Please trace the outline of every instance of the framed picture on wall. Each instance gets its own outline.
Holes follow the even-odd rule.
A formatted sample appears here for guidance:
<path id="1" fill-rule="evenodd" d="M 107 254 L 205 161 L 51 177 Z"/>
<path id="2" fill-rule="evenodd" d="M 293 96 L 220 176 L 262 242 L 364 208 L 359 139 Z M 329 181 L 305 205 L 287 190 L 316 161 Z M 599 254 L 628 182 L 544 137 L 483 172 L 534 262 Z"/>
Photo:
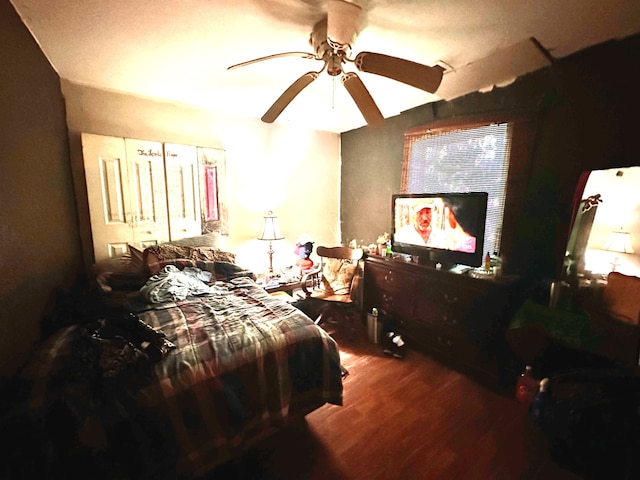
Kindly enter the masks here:
<path id="1" fill-rule="evenodd" d="M 200 190 L 201 213 L 203 233 L 216 232 L 226 235 L 228 234 L 228 210 L 226 196 L 226 159 L 225 150 L 205 147 L 197 147 L 198 154 Z"/>

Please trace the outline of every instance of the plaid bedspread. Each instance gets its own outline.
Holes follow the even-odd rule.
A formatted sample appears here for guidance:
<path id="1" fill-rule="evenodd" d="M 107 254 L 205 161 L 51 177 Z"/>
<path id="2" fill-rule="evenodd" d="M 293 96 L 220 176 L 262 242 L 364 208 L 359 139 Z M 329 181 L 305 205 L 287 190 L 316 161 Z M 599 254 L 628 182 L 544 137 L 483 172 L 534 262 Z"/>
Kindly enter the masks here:
<path id="1" fill-rule="evenodd" d="M 332 338 L 301 312 L 285 302 L 269 295 L 248 278 L 237 278 L 228 283 L 217 283 L 209 294 L 157 305 L 140 304 L 134 309 L 138 319 L 163 333 L 176 346 L 163 359 L 154 362 L 131 343 L 121 338 L 101 338 L 94 330 L 102 321 L 75 324 L 62 328 L 50 337 L 34 355 L 22 373 L 26 410 L 12 410 L 2 427 L 14 440 L 9 454 L 21 475 L 30 472 L 41 478 L 64 478 L 69 465 L 82 474 L 95 478 L 121 478 L 167 478 L 199 476 L 242 451 L 246 443 L 326 403 L 342 405 L 342 385 L 338 347 Z"/>
<path id="2" fill-rule="evenodd" d="M 342 388 L 338 349 L 333 339 L 297 309 L 269 295 L 249 279 L 240 278 L 228 283 L 218 284 L 210 294 L 163 305 L 137 314 L 142 321 L 163 331 L 177 348 L 155 366 L 154 382 L 140 391 L 139 401 L 169 418 L 180 448 L 179 469 L 181 473 L 200 474 L 224 460 L 242 445 L 243 441 L 264 432 L 266 428 L 285 425 L 290 414 L 310 411 L 325 403 L 342 405 Z"/>

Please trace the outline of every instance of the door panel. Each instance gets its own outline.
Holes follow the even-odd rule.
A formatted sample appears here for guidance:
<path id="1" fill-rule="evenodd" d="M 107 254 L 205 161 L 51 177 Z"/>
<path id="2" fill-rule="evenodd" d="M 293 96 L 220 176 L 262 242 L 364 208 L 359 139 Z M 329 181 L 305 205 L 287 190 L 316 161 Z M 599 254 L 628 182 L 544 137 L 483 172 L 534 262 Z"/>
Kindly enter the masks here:
<path id="1" fill-rule="evenodd" d="M 82 142 L 85 176 L 87 187 L 95 261 L 99 261 L 109 257 L 116 256 L 127 251 L 127 245 L 131 238 L 131 230 L 127 221 L 130 214 L 128 207 L 130 203 L 130 193 L 128 187 L 128 174 L 124 139 L 90 134 L 82 134 L 81 138 Z"/>
<path id="2" fill-rule="evenodd" d="M 169 226 L 171 239 L 175 240 L 181 238 L 199 235 L 202 233 L 200 211 L 200 200 L 198 174 L 198 163 L 197 148 L 192 146 L 169 144 L 164 144 L 164 150 L 167 191 L 167 199 L 169 214 Z"/>
<path id="3" fill-rule="evenodd" d="M 166 197 L 163 151 L 161 143 L 141 140 L 125 139 L 126 155 L 128 166 L 131 206 L 132 243 L 139 248 L 169 241 L 169 227 Z"/>
<path id="4" fill-rule="evenodd" d="M 105 222 L 109 224 L 126 223 L 126 216 L 122 183 L 122 158 L 99 157 L 103 195 L 103 206 L 105 214 Z"/>

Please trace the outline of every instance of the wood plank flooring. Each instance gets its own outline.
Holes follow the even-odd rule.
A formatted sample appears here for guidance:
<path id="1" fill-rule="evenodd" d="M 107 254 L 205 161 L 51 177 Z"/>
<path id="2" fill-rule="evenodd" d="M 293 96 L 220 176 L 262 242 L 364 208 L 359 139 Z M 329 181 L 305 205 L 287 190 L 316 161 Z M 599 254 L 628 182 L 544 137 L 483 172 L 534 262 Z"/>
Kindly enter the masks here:
<path id="1" fill-rule="evenodd" d="M 340 480 L 433 479 L 576 480 L 580 477 L 557 466 L 550 458 L 544 436 L 529 420 L 525 407 L 513 398 L 490 391 L 473 380 L 416 351 L 409 351 L 404 360 L 383 355 L 380 346 L 367 341 L 364 327 L 351 341 L 337 329 L 327 329 L 340 344 L 342 363 L 350 371 L 344 380 L 344 406 L 326 405 L 307 416 L 305 420 L 278 433 L 242 457 L 211 472 L 206 478 L 224 478 L 302 480 L 336 479 Z"/>

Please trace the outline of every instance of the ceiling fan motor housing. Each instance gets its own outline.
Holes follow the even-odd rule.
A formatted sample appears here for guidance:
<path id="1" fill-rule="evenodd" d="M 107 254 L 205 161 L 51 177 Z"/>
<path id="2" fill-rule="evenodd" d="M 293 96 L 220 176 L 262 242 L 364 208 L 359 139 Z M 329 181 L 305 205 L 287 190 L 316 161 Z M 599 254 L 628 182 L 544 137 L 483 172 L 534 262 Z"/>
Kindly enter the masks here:
<path id="1" fill-rule="evenodd" d="M 350 45 L 344 45 L 334 44 L 327 36 L 327 19 L 325 18 L 315 24 L 310 36 L 309 42 L 313 49 L 317 57 L 323 59 L 326 63 L 327 73 L 331 76 L 337 76 L 343 73 L 342 65 Z"/>

